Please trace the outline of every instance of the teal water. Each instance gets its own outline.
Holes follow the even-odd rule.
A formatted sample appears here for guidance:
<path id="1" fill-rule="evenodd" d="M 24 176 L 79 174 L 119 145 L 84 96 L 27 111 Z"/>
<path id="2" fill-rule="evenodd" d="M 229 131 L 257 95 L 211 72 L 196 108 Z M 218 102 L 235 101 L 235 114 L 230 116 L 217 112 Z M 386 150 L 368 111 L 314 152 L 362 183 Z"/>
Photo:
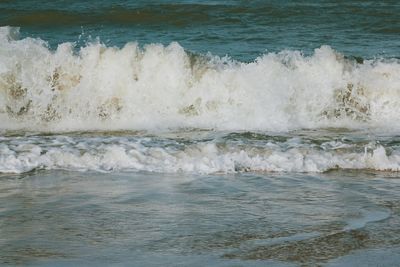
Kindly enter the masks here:
<path id="1" fill-rule="evenodd" d="M 400 132 L 400 4 L 396 1 L 98 1 L 4 1 L 0 2 L 0 266 L 387 266 L 396 266 L 400 260 L 400 200 L 399 196 Z"/>
<path id="2" fill-rule="evenodd" d="M 120 1 L 97 1 L 93 3 L 89 1 L 0 1 L 0 24 L 22 27 L 22 36 L 39 37 L 47 41 L 53 46 L 66 41 L 79 42 L 79 36 L 83 34 L 83 41 L 99 37 L 101 41 L 110 46 L 121 46 L 130 41 L 137 41 L 141 44 L 156 43 L 168 44 L 173 41 L 179 42 L 184 48 L 197 53 L 211 53 L 222 56 L 227 55 L 239 60 L 250 61 L 267 51 L 278 52 L 285 49 L 300 50 L 309 53 L 322 45 L 329 45 L 348 56 L 371 58 L 378 56 L 391 57 L 399 57 L 400 7 L 398 1 L 285 1 Z"/>

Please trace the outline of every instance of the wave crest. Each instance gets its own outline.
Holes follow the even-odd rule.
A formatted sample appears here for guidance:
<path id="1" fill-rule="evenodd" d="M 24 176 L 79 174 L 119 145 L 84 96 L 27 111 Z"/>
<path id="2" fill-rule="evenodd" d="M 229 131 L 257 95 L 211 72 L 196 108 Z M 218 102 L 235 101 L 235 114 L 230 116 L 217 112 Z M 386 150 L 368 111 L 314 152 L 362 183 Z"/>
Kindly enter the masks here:
<path id="1" fill-rule="evenodd" d="M 298 51 L 286 51 L 265 54 L 249 64 L 209 55 L 194 55 L 185 51 L 177 42 L 169 45 L 149 44 L 142 49 L 135 43 L 127 43 L 123 48 L 107 47 L 100 43 L 89 44 L 75 53 L 73 43 L 61 43 L 55 51 L 51 51 L 43 40 L 30 38 L 18 39 L 18 28 L 0 27 L 0 117 L 2 130 L 21 129 L 44 131 L 143 129 L 210 128 L 220 130 L 255 130 L 284 131 L 296 129 L 330 127 L 399 129 L 400 125 L 397 119 L 400 112 L 400 65 L 398 59 L 365 60 L 361 62 L 346 58 L 328 46 L 319 47 L 312 56 L 304 56 Z"/>

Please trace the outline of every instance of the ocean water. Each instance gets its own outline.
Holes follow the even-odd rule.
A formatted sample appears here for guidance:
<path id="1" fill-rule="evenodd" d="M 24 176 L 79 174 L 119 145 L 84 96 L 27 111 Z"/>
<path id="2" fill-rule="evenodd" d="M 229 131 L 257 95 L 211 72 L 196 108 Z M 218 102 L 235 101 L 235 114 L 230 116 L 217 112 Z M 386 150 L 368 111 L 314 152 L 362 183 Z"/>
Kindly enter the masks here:
<path id="1" fill-rule="evenodd" d="M 0 265 L 10 266 L 217 266 L 394 266 L 400 262 L 400 200 L 399 196 L 400 138 L 400 4 L 395 1 L 192 1 L 4 1 L 0 2 Z"/>

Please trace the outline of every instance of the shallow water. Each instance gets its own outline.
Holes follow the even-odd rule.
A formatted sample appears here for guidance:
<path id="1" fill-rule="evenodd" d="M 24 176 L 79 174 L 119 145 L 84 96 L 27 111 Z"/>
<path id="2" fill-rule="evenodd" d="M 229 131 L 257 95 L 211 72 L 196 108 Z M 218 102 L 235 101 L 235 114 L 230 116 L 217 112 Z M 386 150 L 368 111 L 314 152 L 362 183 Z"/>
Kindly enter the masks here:
<path id="1" fill-rule="evenodd" d="M 113 264 L 137 266 L 243 266 L 290 266 L 324 264 L 342 266 L 356 260 L 362 261 L 365 253 L 387 253 L 400 247 L 400 200 L 398 193 L 400 182 L 394 173 L 356 172 L 331 172 L 324 174 L 278 174 L 199 175 L 136 173 L 120 173 L 106 174 L 89 172 L 41 171 L 19 175 L 5 175 L 1 177 L 0 196 L 1 236 L 0 243 L 1 251 L 0 260 L 2 264 L 42 266 L 108 265 Z M 398 254 L 393 254 L 384 259 L 389 262 L 399 261 Z M 376 266 L 379 261 L 371 261 L 364 266 Z"/>

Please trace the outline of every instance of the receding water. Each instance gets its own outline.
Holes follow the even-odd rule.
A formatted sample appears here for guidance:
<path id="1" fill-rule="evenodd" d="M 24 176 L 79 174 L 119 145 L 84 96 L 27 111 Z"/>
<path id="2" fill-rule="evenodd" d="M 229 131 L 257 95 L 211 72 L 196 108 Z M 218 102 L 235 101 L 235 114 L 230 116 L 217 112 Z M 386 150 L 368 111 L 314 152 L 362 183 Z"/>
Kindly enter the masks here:
<path id="1" fill-rule="evenodd" d="M 400 184 L 398 176 L 390 173 L 362 172 L 331 172 L 324 174 L 272 174 L 200 175 L 133 173 L 120 173 L 106 174 L 94 172 L 41 171 L 27 174 L 1 177 L 0 203 L 0 262 L 7 265 L 52 266 L 98 265 L 163 266 L 286 266 L 325 264 L 342 266 L 357 261 L 364 266 L 375 266 L 400 260 L 395 251 L 400 249 Z M 384 261 L 378 258 L 363 262 L 364 255 L 374 254 L 385 253 Z"/>

